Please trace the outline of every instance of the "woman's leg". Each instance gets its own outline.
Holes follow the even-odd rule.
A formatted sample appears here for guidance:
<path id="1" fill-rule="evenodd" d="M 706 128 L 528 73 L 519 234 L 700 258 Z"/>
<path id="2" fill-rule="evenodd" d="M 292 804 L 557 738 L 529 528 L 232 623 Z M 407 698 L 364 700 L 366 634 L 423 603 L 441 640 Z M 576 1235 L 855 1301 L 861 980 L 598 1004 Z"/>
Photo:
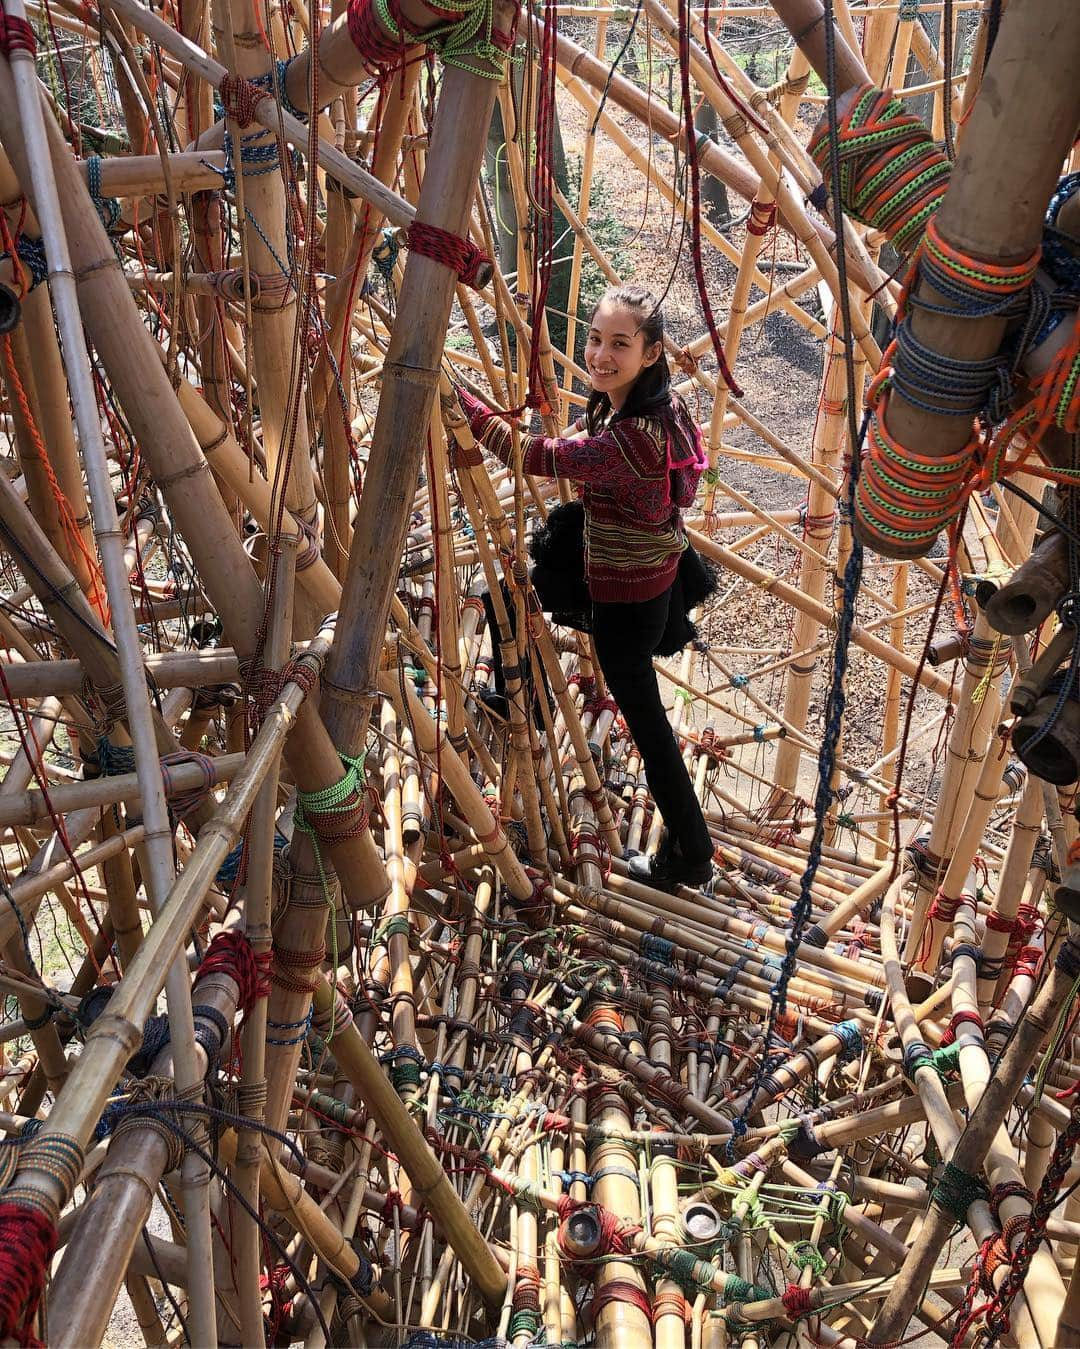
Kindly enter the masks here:
<path id="1" fill-rule="evenodd" d="M 594 636 L 599 664 L 643 758 L 650 790 L 682 858 L 692 865 L 710 861 L 713 850 L 706 823 L 661 700 L 652 658 L 667 621 L 670 591 L 653 600 L 636 604 L 594 604 Z"/>

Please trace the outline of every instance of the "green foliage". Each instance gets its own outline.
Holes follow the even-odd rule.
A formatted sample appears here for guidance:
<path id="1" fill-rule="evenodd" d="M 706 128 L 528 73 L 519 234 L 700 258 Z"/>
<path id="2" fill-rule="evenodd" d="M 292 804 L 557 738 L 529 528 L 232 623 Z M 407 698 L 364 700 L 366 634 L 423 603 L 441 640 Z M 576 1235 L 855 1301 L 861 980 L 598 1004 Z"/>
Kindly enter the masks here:
<path id="1" fill-rule="evenodd" d="M 775 83 L 784 78 L 790 59 L 790 47 L 777 47 L 772 49 L 732 53 L 733 59 L 757 84 L 764 86 Z M 815 73 L 811 72 L 810 79 L 806 93 L 815 95 L 825 95 L 825 86 Z"/>

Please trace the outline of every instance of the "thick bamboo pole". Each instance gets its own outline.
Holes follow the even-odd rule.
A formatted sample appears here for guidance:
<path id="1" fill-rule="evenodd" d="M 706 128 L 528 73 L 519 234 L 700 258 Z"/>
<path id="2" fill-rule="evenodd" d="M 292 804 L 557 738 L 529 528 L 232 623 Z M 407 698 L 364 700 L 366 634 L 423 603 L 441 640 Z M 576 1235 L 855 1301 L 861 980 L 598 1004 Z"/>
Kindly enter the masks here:
<path id="1" fill-rule="evenodd" d="M 252 744 L 244 770 L 238 775 L 210 824 L 201 833 L 199 842 L 104 1012 L 94 1023 L 82 1052 L 43 1127 L 42 1138 L 54 1134 L 74 1141 L 85 1150 L 115 1081 L 142 1039 L 142 1026 L 154 1006 L 173 960 L 186 944 L 189 930 L 207 889 L 238 834 L 263 780 L 294 721 L 295 711 L 305 695 L 302 686 L 290 680 L 270 710 Z M 35 1165 L 31 1154 L 17 1173 L 7 1197 L 14 1198 L 24 1185 L 59 1213 L 69 1198 L 69 1183 L 62 1175 Z M 300 661 L 316 675 L 327 655 L 329 637 L 319 637 Z"/>
<path id="2" fill-rule="evenodd" d="M 490 1302 L 502 1297 L 506 1284 L 505 1275 L 461 1203 L 460 1199 L 406 1107 L 388 1081 L 385 1073 L 353 1024 L 343 1027 L 334 1040 L 334 1055 L 379 1124 L 411 1179 L 415 1194 L 436 1219 L 469 1276 L 474 1279 L 481 1295 Z M 317 1009 L 329 1011 L 333 992 L 320 975 L 314 996 Z"/>
<path id="3" fill-rule="evenodd" d="M 965 126 L 963 148 L 935 222 L 944 240 L 963 254 L 996 265 L 1018 265 L 1030 257 L 1041 241 L 1045 207 L 1080 123 L 1080 91 L 1069 73 L 1080 43 L 1080 12 L 1064 1 L 1035 11 L 1024 5 L 1011 5 L 1004 15 L 984 79 L 984 88 L 993 85 L 994 97 L 975 99 Z M 1000 349 L 1007 321 L 995 315 L 971 320 L 954 317 L 958 304 L 919 279 L 911 320 L 913 335 L 928 350 L 966 361 L 986 360 Z M 838 99 L 869 79 L 859 59 L 837 34 L 833 71 L 826 58 L 824 13 L 820 0 L 777 0 L 776 10 L 825 82 L 832 80 L 831 95 Z M 967 419 L 936 412 L 932 390 L 922 395 L 919 405 L 897 397 L 889 402 L 889 432 L 902 444 L 935 457 L 958 453 L 972 436 Z M 875 541 L 873 546 L 894 556 L 921 555 L 929 547 Z M 1037 96 L 1032 97 L 1031 62 L 1038 58 Z"/>
<path id="4" fill-rule="evenodd" d="M 409 256 L 399 296 L 397 318 L 384 364 L 382 393 L 342 596 L 340 624 L 323 688 L 323 717 L 338 748 L 351 754 L 362 746 L 370 716 L 372 693 L 397 566 L 438 381 L 438 367 L 455 286 L 454 272 L 437 260 L 413 251 Z M 445 74 L 416 218 L 460 236 L 467 234 L 473 193 L 494 98 L 494 81 L 451 66 Z M 509 6 L 497 6 L 494 21 L 499 30 L 509 23 Z"/>

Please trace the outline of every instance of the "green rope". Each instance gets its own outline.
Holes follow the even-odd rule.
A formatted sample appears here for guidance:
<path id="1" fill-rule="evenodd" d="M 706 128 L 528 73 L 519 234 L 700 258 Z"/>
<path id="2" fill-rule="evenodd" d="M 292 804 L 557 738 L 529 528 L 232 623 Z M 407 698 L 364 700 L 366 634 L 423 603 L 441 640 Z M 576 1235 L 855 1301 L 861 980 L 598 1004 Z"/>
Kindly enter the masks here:
<path id="1" fill-rule="evenodd" d="M 372 941 L 374 945 L 387 944 L 390 938 L 397 935 L 411 936 L 412 929 L 408 916 L 404 914 L 397 914 L 389 917 L 378 927 L 373 935 Z"/>
<path id="2" fill-rule="evenodd" d="M 425 32 L 423 36 L 425 44 L 437 51 L 446 65 L 455 66 L 480 78 L 495 80 L 501 80 L 507 52 L 494 41 L 493 0 L 479 0 L 468 7 L 463 17 Z M 381 19 L 388 8 L 387 0 L 375 0 Z M 392 19 L 387 26 L 394 31 Z"/>
<path id="3" fill-rule="evenodd" d="M 932 1202 L 940 1208 L 953 1214 L 961 1225 L 965 1223 L 970 1206 L 976 1201 L 988 1198 L 988 1189 L 980 1177 L 967 1172 L 948 1160 L 932 1193 Z"/>
<path id="4" fill-rule="evenodd" d="M 954 1043 L 936 1050 L 931 1054 L 932 1065 L 943 1079 L 948 1072 L 957 1069 L 959 1060 L 960 1044 Z"/>
<path id="5" fill-rule="evenodd" d="M 520 1333 L 528 1333 L 530 1342 L 534 1339 L 541 1326 L 541 1318 L 539 1313 L 530 1309 L 522 1309 L 514 1312 L 510 1319 L 507 1331 L 507 1338 L 513 1342 Z"/>
<path id="6" fill-rule="evenodd" d="M 662 1262 L 674 1281 L 678 1282 L 685 1293 L 690 1294 L 711 1289 L 715 1276 L 720 1272 L 716 1266 L 702 1260 L 692 1251 L 680 1248 L 665 1248 L 662 1253 L 658 1253 L 658 1258 L 662 1255 Z"/>
<path id="7" fill-rule="evenodd" d="M 800 1270 L 810 1268 L 819 1279 L 827 1272 L 828 1263 L 815 1244 L 807 1240 L 801 1240 L 792 1244 L 790 1254 L 792 1261 Z"/>
<path id="8" fill-rule="evenodd" d="M 308 836 L 311 841 L 320 883 L 329 914 L 333 968 L 337 970 L 338 958 L 337 924 L 333 897 L 323 863 L 317 830 L 308 817 L 308 812 L 321 815 L 343 813 L 354 809 L 355 799 L 361 797 L 365 788 L 364 765 L 366 751 L 356 758 L 339 751 L 339 756 L 346 769 L 345 775 L 334 785 L 312 792 L 297 791 L 297 803 L 294 813 L 294 828 Z M 330 1024 L 326 1040 L 332 1040 L 335 1031 L 336 1003 L 336 998 L 332 1003 Z"/>
<path id="9" fill-rule="evenodd" d="M 345 807 L 352 808 L 350 798 L 361 794 L 365 788 L 364 765 L 367 752 L 355 757 L 339 752 L 339 756 L 347 771 L 342 779 L 328 787 L 312 792 L 297 791 L 297 806 L 294 816 L 294 826 L 315 840 L 317 853 L 317 834 L 308 817 L 308 812 L 323 814 L 342 813 Z"/>

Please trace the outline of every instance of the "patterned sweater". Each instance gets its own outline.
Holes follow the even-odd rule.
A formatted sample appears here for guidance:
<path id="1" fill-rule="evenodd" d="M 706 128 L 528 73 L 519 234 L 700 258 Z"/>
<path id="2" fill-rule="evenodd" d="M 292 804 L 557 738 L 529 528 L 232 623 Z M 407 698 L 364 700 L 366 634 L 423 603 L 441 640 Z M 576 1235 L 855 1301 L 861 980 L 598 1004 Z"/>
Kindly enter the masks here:
<path id="1" fill-rule="evenodd" d="M 673 583 L 685 542 L 680 510 L 692 504 L 706 461 L 700 432 L 680 401 L 674 401 L 670 416 L 620 419 L 597 435 L 575 440 L 523 435 L 524 471 L 535 476 L 563 477 L 580 484 L 586 519 L 586 577 L 591 598 L 599 602 L 631 603 L 647 601 L 663 593 Z M 513 442 L 508 425 L 467 392 L 461 392 L 461 401 L 473 434 L 504 463 L 509 465 Z"/>

